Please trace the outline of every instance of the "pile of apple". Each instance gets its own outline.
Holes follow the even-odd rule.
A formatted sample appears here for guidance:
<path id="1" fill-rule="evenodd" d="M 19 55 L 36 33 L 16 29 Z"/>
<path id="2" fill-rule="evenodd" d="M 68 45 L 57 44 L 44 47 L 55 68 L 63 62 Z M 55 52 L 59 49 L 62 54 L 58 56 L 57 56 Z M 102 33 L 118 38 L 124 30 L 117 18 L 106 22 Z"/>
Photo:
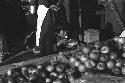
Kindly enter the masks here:
<path id="1" fill-rule="evenodd" d="M 111 75 L 120 76 L 124 76 L 125 74 L 125 38 L 122 38 L 117 37 L 113 38 L 113 39 L 102 42 L 100 42 L 98 41 L 91 44 L 84 44 L 80 46 L 76 51 L 75 49 L 75 53 L 71 53 L 67 55 L 65 55 L 66 57 L 69 56 L 71 57 L 68 57 L 70 63 L 74 68 L 75 69 L 76 69 L 82 73 L 80 74 L 85 74 L 86 72 L 91 71 L 94 73 L 104 73 L 102 74 L 106 73 Z"/>
<path id="2" fill-rule="evenodd" d="M 64 83 L 69 83 L 68 76 L 68 72 L 66 72 L 70 67 L 70 65 L 64 62 L 61 62 L 57 61 L 55 62 L 51 62 L 53 63 L 48 62 L 45 64 L 32 65 L 22 66 L 22 67 L 17 69 L 9 70 L 8 71 L 6 75 L 5 77 L 4 75 L 4 82 L 2 83 L 62 83 L 66 82 Z"/>

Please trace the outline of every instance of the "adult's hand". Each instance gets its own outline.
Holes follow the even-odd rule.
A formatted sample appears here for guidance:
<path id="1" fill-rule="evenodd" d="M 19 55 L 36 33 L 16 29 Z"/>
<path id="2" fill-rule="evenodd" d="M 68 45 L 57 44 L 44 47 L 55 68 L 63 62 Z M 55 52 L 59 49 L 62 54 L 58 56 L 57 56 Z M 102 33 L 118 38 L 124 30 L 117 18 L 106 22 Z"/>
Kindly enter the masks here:
<path id="1" fill-rule="evenodd" d="M 60 6 L 55 5 L 51 5 L 50 9 L 51 8 L 53 10 L 57 12 L 60 8 L 58 7 Z"/>

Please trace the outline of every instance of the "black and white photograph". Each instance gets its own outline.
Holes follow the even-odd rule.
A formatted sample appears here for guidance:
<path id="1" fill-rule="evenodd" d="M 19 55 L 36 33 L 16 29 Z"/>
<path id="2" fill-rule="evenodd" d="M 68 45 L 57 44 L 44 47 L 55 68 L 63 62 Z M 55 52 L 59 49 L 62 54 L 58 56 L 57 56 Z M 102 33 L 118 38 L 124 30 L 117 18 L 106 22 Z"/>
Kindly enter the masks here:
<path id="1" fill-rule="evenodd" d="M 0 61 L 0 83 L 125 83 L 125 0 L 0 0 Z"/>

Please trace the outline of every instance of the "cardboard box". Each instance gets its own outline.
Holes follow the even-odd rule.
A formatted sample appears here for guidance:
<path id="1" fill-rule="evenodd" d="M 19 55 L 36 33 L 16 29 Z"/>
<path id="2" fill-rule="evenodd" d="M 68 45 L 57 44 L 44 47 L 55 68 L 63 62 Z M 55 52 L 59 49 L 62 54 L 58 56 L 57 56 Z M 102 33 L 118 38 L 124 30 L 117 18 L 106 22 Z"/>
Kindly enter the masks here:
<path id="1" fill-rule="evenodd" d="M 89 29 L 85 31 L 84 34 L 84 42 L 89 43 L 91 43 L 95 41 L 99 41 L 99 33 L 101 33 L 97 30 L 91 29 Z"/>

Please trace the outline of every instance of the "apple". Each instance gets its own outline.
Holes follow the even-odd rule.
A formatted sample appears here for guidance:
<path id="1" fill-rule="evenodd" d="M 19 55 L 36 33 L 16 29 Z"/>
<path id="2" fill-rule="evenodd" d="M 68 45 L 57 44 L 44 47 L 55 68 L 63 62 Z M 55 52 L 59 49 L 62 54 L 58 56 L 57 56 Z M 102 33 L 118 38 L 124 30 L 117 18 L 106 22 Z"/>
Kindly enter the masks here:
<path id="1" fill-rule="evenodd" d="M 118 42 L 119 37 L 117 36 L 112 39 L 116 42 Z"/>
<path id="2" fill-rule="evenodd" d="M 117 67 L 121 67 L 125 64 L 124 63 L 123 59 L 120 59 L 120 58 L 116 60 L 116 65 Z"/>
<path id="3" fill-rule="evenodd" d="M 97 69 L 98 70 L 105 70 L 106 68 L 106 63 L 102 62 L 97 63 L 97 67 L 96 65 Z"/>
<path id="4" fill-rule="evenodd" d="M 109 53 L 110 51 L 110 47 L 105 45 L 101 47 L 101 52 L 104 53 Z"/>
<path id="5" fill-rule="evenodd" d="M 72 56 L 72 57 L 69 58 L 69 62 L 72 63 L 74 63 L 76 60 L 76 58 Z"/>
<path id="6" fill-rule="evenodd" d="M 55 69 L 53 65 L 48 65 L 47 67 L 46 65 L 46 70 L 50 72 L 54 71 Z"/>
<path id="7" fill-rule="evenodd" d="M 115 61 L 111 60 L 107 62 L 107 67 L 108 69 L 112 69 L 115 65 Z"/>
<path id="8" fill-rule="evenodd" d="M 91 52 L 89 55 L 90 58 L 96 60 L 98 60 L 100 56 L 100 52 Z"/>
<path id="9" fill-rule="evenodd" d="M 123 66 L 121 70 L 122 71 L 122 75 L 125 75 L 125 66 Z"/>
<path id="10" fill-rule="evenodd" d="M 80 60 L 81 54 L 75 54 L 75 56 L 78 60 L 79 58 Z"/>
<path id="11" fill-rule="evenodd" d="M 114 67 L 113 66 L 112 71 L 115 75 L 120 75 L 121 73 L 121 69 L 118 67 Z"/>
<path id="12" fill-rule="evenodd" d="M 83 54 L 88 55 L 90 52 L 91 51 L 89 47 L 85 46 L 81 48 L 83 49 L 81 50 Z"/>
<path id="13" fill-rule="evenodd" d="M 122 55 L 123 58 L 125 58 L 125 52 L 123 52 Z"/>
<path id="14" fill-rule="evenodd" d="M 85 57 L 85 55 L 81 55 L 80 59 L 83 64 L 85 61 L 87 61 L 88 58 Z"/>
<path id="15" fill-rule="evenodd" d="M 13 75 L 13 71 L 10 69 L 8 70 L 7 71 L 7 76 L 12 76 Z"/>
<path id="16" fill-rule="evenodd" d="M 52 79 L 50 78 L 46 78 L 45 81 L 45 83 L 52 83 Z"/>
<path id="17" fill-rule="evenodd" d="M 51 76 L 55 76 L 55 77 L 59 75 L 55 72 L 51 72 L 50 74 Z"/>
<path id="18" fill-rule="evenodd" d="M 118 57 L 118 53 L 116 52 L 111 52 L 110 55 L 110 59 L 112 60 L 116 60 Z"/>
<path id="19" fill-rule="evenodd" d="M 80 61 L 76 60 L 74 63 L 74 66 L 77 67 L 80 65 Z"/>
<path id="20" fill-rule="evenodd" d="M 102 53 L 100 59 L 100 61 L 105 62 L 109 61 L 109 53 Z"/>
<path id="21" fill-rule="evenodd" d="M 58 75 L 58 79 L 63 78 L 66 76 L 64 73 L 62 73 Z"/>
<path id="22" fill-rule="evenodd" d="M 124 44 L 125 42 L 125 38 L 121 37 L 119 37 L 117 42 L 120 44 Z"/>
<path id="23" fill-rule="evenodd" d="M 85 65 L 81 64 L 78 66 L 78 70 L 82 73 L 86 71 Z"/>
<path id="24" fill-rule="evenodd" d="M 38 64 L 37 67 L 37 69 L 42 69 L 44 67 L 40 64 Z"/>
<path id="25" fill-rule="evenodd" d="M 89 59 L 85 62 L 85 66 L 87 69 L 91 69 L 95 67 L 96 65 L 95 61 L 91 60 L 93 59 Z"/>

